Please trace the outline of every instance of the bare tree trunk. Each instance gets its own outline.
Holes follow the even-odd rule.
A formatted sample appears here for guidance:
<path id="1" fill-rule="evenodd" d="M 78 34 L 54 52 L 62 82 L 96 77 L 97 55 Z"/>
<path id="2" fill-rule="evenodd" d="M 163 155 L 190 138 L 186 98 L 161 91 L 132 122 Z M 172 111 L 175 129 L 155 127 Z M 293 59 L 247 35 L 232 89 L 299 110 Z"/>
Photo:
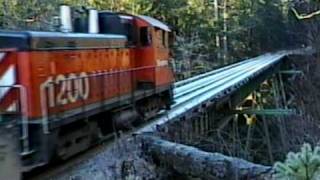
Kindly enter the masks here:
<path id="1" fill-rule="evenodd" d="M 205 179 L 235 179 L 236 177 L 239 179 L 254 179 L 258 180 L 263 179 L 271 179 L 274 172 L 272 167 L 255 164 L 238 158 L 229 157 L 218 153 L 210 153 L 202 151 L 196 148 L 184 145 L 171 142 L 161 139 L 157 137 L 146 135 L 139 135 L 139 138 L 141 138 L 145 152 L 161 162 L 167 164 L 177 172 L 188 176 L 197 177 Z"/>
<path id="2" fill-rule="evenodd" d="M 224 0 L 223 21 L 224 19 L 223 32 L 224 30 L 223 42 L 224 52 L 223 56 L 224 54 L 223 60 L 224 58 L 224 64 L 228 64 L 229 63 L 228 60 L 228 39 L 227 35 L 228 27 L 228 0 Z"/>
<path id="3" fill-rule="evenodd" d="M 219 26 L 219 22 L 218 24 L 219 18 L 219 4 L 218 0 L 214 0 L 214 6 L 215 20 L 216 26 Z M 221 54 L 220 49 L 221 51 L 220 39 L 219 32 L 217 32 L 216 35 L 216 41 L 217 55 L 217 59 L 220 60 L 221 58 Z"/>

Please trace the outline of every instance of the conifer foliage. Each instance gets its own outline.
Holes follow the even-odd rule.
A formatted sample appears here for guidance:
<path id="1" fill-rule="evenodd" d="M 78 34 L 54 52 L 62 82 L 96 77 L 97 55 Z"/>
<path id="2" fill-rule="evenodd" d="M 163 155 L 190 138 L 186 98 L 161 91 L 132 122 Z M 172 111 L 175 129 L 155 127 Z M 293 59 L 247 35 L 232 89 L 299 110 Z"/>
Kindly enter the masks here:
<path id="1" fill-rule="evenodd" d="M 276 172 L 275 179 L 284 180 L 315 180 L 320 179 L 320 147 L 318 146 L 313 149 L 312 148 L 310 144 L 304 144 L 301 149 L 301 151 L 296 153 L 290 152 L 287 156 L 285 162 L 277 162 L 274 166 L 274 168 Z"/>

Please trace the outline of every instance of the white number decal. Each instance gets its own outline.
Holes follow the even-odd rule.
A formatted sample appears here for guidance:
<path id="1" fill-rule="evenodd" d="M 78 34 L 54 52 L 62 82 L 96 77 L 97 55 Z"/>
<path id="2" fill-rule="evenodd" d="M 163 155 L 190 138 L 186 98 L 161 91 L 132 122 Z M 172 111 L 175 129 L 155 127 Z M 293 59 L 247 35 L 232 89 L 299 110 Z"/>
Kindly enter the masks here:
<path id="1" fill-rule="evenodd" d="M 72 72 L 69 76 L 69 79 L 67 84 L 68 96 L 69 101 L 72 103 L 76 102 L 79 98 L 79 95 L 80 87 L 78 82 L 80 81 L 76 78 L 78 77 L 73 73 Z"/>
<path id="2" fill-rule="evenodd" d="M 50 107 L 53 107 L 61 105 L 65 105 L 69 103 L 74 103 L 80 100 L 85 100 L 89 98 L 90 90 L 90 86 L 89 79 L 86 73 L 82 72 L 79 76 L 73 73 L 70 74 L 66 76 L 64 75 L 58 75 L 56 78 L 50 77 L 40 86 L 47 88 L 48 98 L 48 103 Z"/>
<path id="3" fill-rule="evenodd" d="M 56 86 L 57 84 L 60 88 L 60 90 L 58 92 L 57 98 L 56 102 L 57 100 L 57 105 L 64 105 L 68 103 L 68 101 L 65 95 L 66 94 L 67 86 L 67 81 L 64 75 L 58 75 L 55 82 L 56 82 Z"/>
<path id="4" fill-rule="evenodd" d="M 79 77 L 81 77 L 77 80 L 79 80 L 79 84 L 78 82 L 79 87 L 82 87 L 80 88 L 79 89 L 79 93 L 82 99 L 88 99 L 90 90 L 89 79 L 86 73 L 84 72 L 82 72 Z"/>

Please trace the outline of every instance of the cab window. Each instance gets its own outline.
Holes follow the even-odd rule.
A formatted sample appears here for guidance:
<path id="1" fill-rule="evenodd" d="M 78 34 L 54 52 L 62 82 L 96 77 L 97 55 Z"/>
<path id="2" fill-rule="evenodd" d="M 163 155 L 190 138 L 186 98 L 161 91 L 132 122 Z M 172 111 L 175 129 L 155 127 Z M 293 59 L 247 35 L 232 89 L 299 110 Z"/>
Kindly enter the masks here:
<path id="1" fill-rule="evenodd" d="M 162 31 L 162 43 L 163 47 L 167 48 L 165 47 L 167 47 L 167 42 L 166 33 L 167 35 L 166 31 Z"/>
<path id="2" fill-rule="evenodd" d="M 149 31 L 148 27 L 141 27 L 140 30 L 140 40 L 141 46 L 147 46 L 151 45 L 152 39 L 151 40 L 151 35 Z"/>
<path id="3" fill-rule="evenodd" d="M 160 29 L 157 29 L 156 33 L 157 39 L 157 44 L 156 42 L 157 48 L 166 48 L 167 46 L 166 33 L 167 32 Z"/>

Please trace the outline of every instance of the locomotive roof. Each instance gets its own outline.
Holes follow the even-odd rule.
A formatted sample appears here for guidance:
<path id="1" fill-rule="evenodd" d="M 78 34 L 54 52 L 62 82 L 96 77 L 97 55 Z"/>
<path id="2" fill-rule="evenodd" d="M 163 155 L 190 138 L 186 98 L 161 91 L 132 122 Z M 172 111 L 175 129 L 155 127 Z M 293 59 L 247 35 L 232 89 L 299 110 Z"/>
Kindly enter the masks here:
<path id="1" fill-rule="evenodd" d="M 169 26 L 162 22 L 152 17 L 143 15 L 133 15 L 125 13 L 118 13 L 119 16 L 124 19 L 133 19 L 133 17 L 136 17 L 141 19 L 145 21 L 152 26 L 159 28 L 166 31 L 171 32 L 171 28 L 170 30 Z M 101 11 L 104 12 L 111 13 L 113 12 L 107 11 Z"/>
<path id="2" fill-rule="evenodd" d="M 170 26 L 168 26 L 162 22 L 156 19 L 149 16 L 140 15 L 136 16 L 138 17 L 149 23 L 149 24 L 153 26 L 169 32 L 171 31 L 169 27 Z"/>
<path id="3" fill-rule="evenodd" d="M 46 50 L 69 49 L 78 49 L 101 48 L 115 48 L 124 47 L 127 40 L 126 36 L 122 35 L 104 34 L 75 33 L 50 32 L 30 31 L 0 31 L 0 48 L 15 48 L 21 50 Z"/>

